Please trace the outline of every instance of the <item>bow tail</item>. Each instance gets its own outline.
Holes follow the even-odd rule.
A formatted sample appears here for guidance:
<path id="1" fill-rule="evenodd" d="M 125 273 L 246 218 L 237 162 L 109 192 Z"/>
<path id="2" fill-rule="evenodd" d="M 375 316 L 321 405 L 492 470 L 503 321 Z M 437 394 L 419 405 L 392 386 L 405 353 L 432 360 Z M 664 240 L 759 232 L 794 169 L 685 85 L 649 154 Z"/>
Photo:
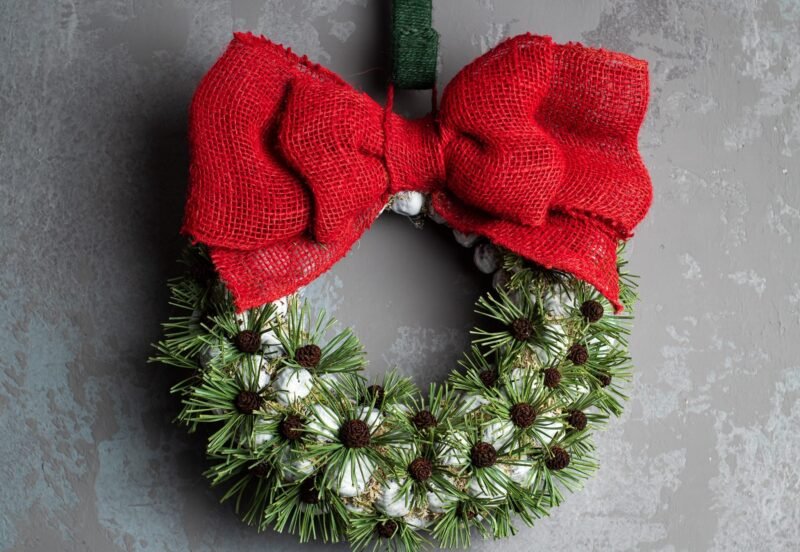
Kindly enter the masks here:
<path id="1" fill-rule="evenodd" d="M 323 245 L 305 234 L 250 250 L 242 250 L 219 247 L 209 247 L 210 255 L 221 279 L 233 295 L 237 313 L 264 304 L 266 298 L 278 298 L 295 292 L 301 287 L 313 281 L 343 258 L 380 213 L 382 206 L 377 206 L 353 221 L 351 229 L 342 233 L 342 237 Z"/>
<path id="2" fill-rule="evenodd" d="M 467 207 L 443 192 L 437 192 L 433 198 L 435 211 L 442 216 L 450 226 L 464 233 L 474 233 L 484 236 L 494 243 L 546 268 L 568 272 L 592 285 L 611 302 L 616 312 L 622 312 L 623 306 L 619 297 L 619 283 L 616 263 L 618 243 L 621 237 L 600 220 L 589 217 L 575 216 L 557 211 L 550 211 L 544 224 L 536 226 L 526 226 L 507 220 L 491 218 L 477 210 Z"/>
<path id="3" fill-rule="evenodd" d="M 523 256 L 533 260 L 547 268 L 552 268 L 568 272 L 578 278 L 591 284 L 610 301 L 616 313 L 623 311 L 623 305 L 620 300 L 619 276 L 616 262 L 619 237 L 603 223 L 591 218 L 575 217 L 551 211 L 546 224 L 518 230 L 516 236 L 512 233 L 506 238 L 501 227 L 496 230 L 495 242 L 517 251 Z M 521 241 L 518 236 L 524 236 L 525 240 Z"/>

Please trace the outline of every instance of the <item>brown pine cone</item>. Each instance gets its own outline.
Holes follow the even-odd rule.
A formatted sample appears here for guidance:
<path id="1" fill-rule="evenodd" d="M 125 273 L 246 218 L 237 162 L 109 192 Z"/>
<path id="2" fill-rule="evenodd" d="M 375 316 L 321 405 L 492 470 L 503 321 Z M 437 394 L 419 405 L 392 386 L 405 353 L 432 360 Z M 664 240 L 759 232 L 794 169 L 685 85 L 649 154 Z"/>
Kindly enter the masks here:
<path id="1" fill-rule="evenodd" d="M 428 410 L 422 410 L 415 414 L 411 420 L 412 422 L 418 430 L 423 430 L 435 427 L 437 426 L 438 422 L 435 416 Z"/>
<path id="2" fill-rule="evenodd" d="M 241 352 L 251 354 L 257 352 L 261 347 L 261 341 L 259 332 L 252 330 L 242 330 L 234 337 L 233 342 L 237 349 Z"/>
<path id="3" fill-rule="evenodd" d="M 579 410 L 573 410 L 569 411 L 567 419 L 568 424 L 578 431 L 585 429 L 587 425 L 587 419 L 586 414 Z"/>
<path id="4" fill-rule="evenodd" d="M 235 405 L 239 412 L 243 414 L 251 414 L 260 408 L 263 402 L 261 397 L 256 392 L 245 390 L 240 391 L 235 400 Z"/>
<path id="5" fill-rule="evenodd" d="M 601 385 L 601 387 L 607 387 L 611 384 L 612 378 L 611 374 L 606 373 L 602 373 L 597 376 L 597 377 Z"/>
<path id="6" fill-rule="evenodd" d="M 472 463 L 475 467 L 482 468 L 491 467 L 496 463 L 497 457 L 497 453 L 495 449 L 491 444 L 484 442 L 479 442 L 473 446 L 471 453 L 471 459 Z"/>
<path id="7" fill-rule="evenodd" d="M 316 481 L 315 477 L 310 477 L 301 483 L 299 491 L 299 497 L 300 501 L 306 504 L 318 504 L 320 501 L 320 495 L 319 491 L 316 487 Z"/>
<path id="8" fill-rule="evenodd" d="M 498 374 L 497 370 L 493 369 L 487 369 L 479 372 L 479 377 L 482 383 L 488 388 L 490 388 L 494 386 L 498 379 Z"/>
<path id="9" fill-rule="evenodd" d="M 409 464 L 408 468 L 408 472 L 414 480 L 421 482 L 425 481 L 431 477 L 433 472 L 433 465 L 431 461 L 423 457 L 418 457 Z"/>
<path id="10" fill-rule="evenodd" d="M 289 441 L 296 441 L 302 438 L 305 425 L 303 418 L 295 414 L 290 414 L 284 418 L 280 424 L 279 429 L 282 436 Z"/>
<path id="11" fill-rule="evenodd" d="M 476 517 L 476 513 L 474 510 L 470 509 L 468 505 L 462 502 L 457 505 L 456 513 L 460 516 L 463 516 L 470 520 L 474 519 Z"/>
<path id="12" fill-rule="evenodd" d="M 309 344 L 298 348 L 295 352 L 295 361 L 302 366 L 308 368 L 314 368 L 319 364 L 322 353 L 320 347 L 315 344 Z"/>
<path id="13" fill-rule="evenodd" d="M 533 335 L 534 331 L 534 327 L 532 322 L 526 318 L 518 318 L 509 324 L 509 331 L 514 338 L 519 341 L 528 341 Z"/>
<path id="14" fill-rule="evenodd" d="M 589 358 L 589 354 L 587 348 L 583 345 L 579 343 L 574 343 L 570 348 L 567 354 L 567 358 L 575 365 L 583 365 L 587 362 Z"/>
<path id="15" fill-rule="evenodd" d="M 394 536 L 398 528 L 397 522 L 390 520 L 386 520 L 388 521 L 381 522 L 376 525 L 376 531 L 379 536 L 386 539 L 390 538 Z"/>
<path id="16" fill-rule="evenodd" d="M 341 441 L 347 448 L 362 448 L 369 445 L 371 437 L 369 427 L 364 421 L 357 419 L 352 419 L 345 422 L 340 428 L 339 435 Z"/>
<path id="17" fill-rule="evenodd" d="M 363 401 L 362 400 L 363 404 L 374 404 L 374 408 L 380 409 L 382 408 L 385 396 L 385 392 L 384 388 L 380 385 L 375 384 L 368 387 L 367 390 L 367 394 Z"/>
<path id="18" fill-rule="evenodd" d="M 214 307 L 209 306 L 205 312 L 203 312 L 199 320 L 200 325 L 210 329 L 213 329 L 216 325 L 213 319 L 216 314 Z"/>
<path id="19" fill-rule="evenodd" d="M 266 462 L 260 462 L 248 470 L 251 475 L 258 478 L 263 478 L 268 476 L 270 472 L 270 465 Z"/>
<path id="20" fill-rule="evenodd" d="M 516 426 L 524 429 L 532 425 L 536 418 L 536 412 L 532 405 L 525 403 L 516 403 L 510 410 L 510 419 Z"/>
<path id="21" fill-rule="evenodd" d="M 216 314 L 222 314 L 226 309 L 225 305 L 230 302 L 231 296 L 225 285 L 223 284 L 217 279 L 211 286 L 209 289 L 208 302 L 210 307 L 218 313 Z"/>
<path id="22" fill-rule="evenodd" d="M 191 278 L 195 280 L 200 286 L 208 288 L 216 279 L 217 275 L 213 264 L 207 260 L 202 258 L 197 258 L 188 266 L 188 272 Z"/>
<path id="23" fill-rule="evenodd" d="M 550 449 L 551 456 L 545 460 L 545 464 L 548 469 L 555 471 L 561 470 L 567 467 L 570 462 L 570 456 L 568 452 L 562 448 L 557 446 L 555 446 Z"/>
<path id="24" fill-rule="evenodd" d="M 583 317 L 590 323 L 594 323 L 600 320 L 604 314 L 604 309 L 601 303 L 595 300 L 587 300 L 581 305 L 580 310 Z"/>
<path id="25" fill-rule="evenodd" d="M 551 367 L 544 370 L 544 383 L 545 387 L 552 389 L 559 385 L 560 381 L 561 383 L 562 376 L 559 370 L 555 367 Z"/>

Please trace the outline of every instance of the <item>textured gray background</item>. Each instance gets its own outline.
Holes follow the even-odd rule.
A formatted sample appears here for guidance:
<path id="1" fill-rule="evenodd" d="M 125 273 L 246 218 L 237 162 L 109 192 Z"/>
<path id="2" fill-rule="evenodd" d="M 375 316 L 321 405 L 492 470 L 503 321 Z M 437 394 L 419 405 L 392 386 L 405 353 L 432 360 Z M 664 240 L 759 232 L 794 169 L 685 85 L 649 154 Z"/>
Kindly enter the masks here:
<path id="1" fill-rule="evenodd" d="M 311 56 L 380 98 L 385 58 L 384 2 L 360 0 L 237 0 L 213 2 L 170 0 L 4 0 L 0 6 L 0 368 L 0 549 L 24 551 L 313 550 L 323 545 L 297 546 L 293 537 L 257 533 L 241 525 L 203 481 L 201 444 L 169 423 L 177 408 L 166 392 L 175 375 L 144 362 L 167 314 L 164 281 L 172 273 L 186 172 L 186 107 L 194 87 L 236 29 L 253 29 Z M 630 249 L 633 269 L 641 274 L 642 299 L 632 346 L 638 371 L 626 415 L 599 437 L 600 474 L 549 518 L 511 541 L 477 542 L 475 550 L 797 550 L 800 539 L 800 403 L 800 254 L 800 192 L 800 2 L 793 0 L 620 0 L 586 1 L 436 0 L 435 25 L 441 33 L 442 82 L 503 37 L 527 30 L 628 52 L 651 61 L 653 99 L 640 143 L 655 184 L 655 205 Z M 422 384 L 444 378 L 464 345 L 473 300 L 486 283 L 472 270 L 464 253 L 436 228 L 415 233 L 404 219 L 380 220 L 354 253 L 308 291 L 364 337 L 375 374 L 394 364 Z M 428 99 L 406 93 L 399 108 L 421 113 Z"/>

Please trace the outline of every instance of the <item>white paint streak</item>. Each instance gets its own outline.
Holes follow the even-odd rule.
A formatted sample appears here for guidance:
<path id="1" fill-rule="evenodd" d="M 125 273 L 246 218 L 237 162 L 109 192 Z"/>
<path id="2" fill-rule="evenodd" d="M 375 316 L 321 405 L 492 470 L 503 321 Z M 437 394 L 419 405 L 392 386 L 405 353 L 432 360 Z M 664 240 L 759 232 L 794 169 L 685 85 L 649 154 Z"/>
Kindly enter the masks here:
<path id="1" fill-rule="evenodd" d="M 766 289 L 766 278 L 759 275 L 752 269 L 745 271 L 739 271 L 734 273 L 728 274 L 728 278 L 735 282 L 736 284 L 751 287 L 760 297 Z"/>
<path id="2" fill-rule="evenodd" d="M 700 280 L 702 277 L 702 272 L 696 260 L 687 252 L 680 256 L 679 262 L 685 267 L 683 277 L 688 280 Z"/>

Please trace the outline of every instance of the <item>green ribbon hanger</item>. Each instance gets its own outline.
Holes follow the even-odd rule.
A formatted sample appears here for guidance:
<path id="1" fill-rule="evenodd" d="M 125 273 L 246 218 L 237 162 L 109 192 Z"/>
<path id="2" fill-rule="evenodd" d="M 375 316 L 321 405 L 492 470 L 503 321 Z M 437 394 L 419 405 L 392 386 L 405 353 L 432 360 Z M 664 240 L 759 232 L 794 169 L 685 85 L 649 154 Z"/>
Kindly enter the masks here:
<path id="1" fill-rule="evenodd" d="M 436 79 L 437 57 L 439 35 L 432 27 L 432 0 L 392 0 L 392 81 L 397 88 L 406 89 L 432 89 Z"/>

